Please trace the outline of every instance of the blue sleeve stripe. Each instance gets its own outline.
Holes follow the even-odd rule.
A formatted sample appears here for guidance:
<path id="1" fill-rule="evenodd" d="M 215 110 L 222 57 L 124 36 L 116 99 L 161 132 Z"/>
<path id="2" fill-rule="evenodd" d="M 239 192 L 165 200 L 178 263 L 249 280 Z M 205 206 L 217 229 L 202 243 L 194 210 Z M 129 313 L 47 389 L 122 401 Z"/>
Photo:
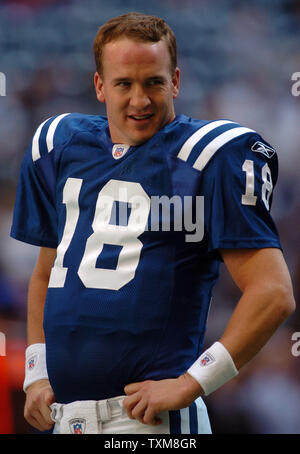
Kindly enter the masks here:
<path id="1" fill-rule="evenodd" d="M 256 132 L 251 129 L 244 127 L 238 127 L 224 132 L 211 141 L 202 151 L 199 156 L 196 160 L 193 167 L 198 170 L 202 171 L 209 161 L 220 148 L 233 139 L 240 136 L 250 132 Z"/>
<path id="2" fill-rule="evenodd" d="M 181 148 L 178 154 L 178 158 L 183 159 L 181 160 L 187 161 L 187 160 L 193 149 L 196 144 L 206 135 L 213 130 L 223 125 L 228 124 L 232 125 L 237 123 L 227 120 L 218 120 L 209 123 L 199 129 L 193 134 L 191 135 Z"/>
<path id="3" fill-rule="evenodd" d="M 69 113 L 65 113 L 53 118 L 52 122 L 51 122 L 47 133 L 46 140 L 47 149 L 49 153 L 52 151 L 53 147 L 54 135 L 57 127 L 60 121 L 67 115 L 69 115 Z M 35 161 L 41 158 L 40 147 L 39 142 L 42 130 L 47 121 L 52 117 L 48 118 L 42 123 L 40 125 L 37 129 L 33 137 L 32 144 L 32 157 L 33 161 Z"/>

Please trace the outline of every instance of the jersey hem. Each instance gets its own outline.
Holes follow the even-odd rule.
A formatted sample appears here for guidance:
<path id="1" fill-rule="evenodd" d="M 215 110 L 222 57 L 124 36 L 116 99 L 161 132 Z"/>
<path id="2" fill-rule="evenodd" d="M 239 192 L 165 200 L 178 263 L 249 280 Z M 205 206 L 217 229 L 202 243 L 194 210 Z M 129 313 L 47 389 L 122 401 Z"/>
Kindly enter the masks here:
<path id="1" fill-rule="evenodd" d="M 11 237 L 22 242 L 36 246 L 53 248 L 57 248 L 57 242 L 55 241 L 43 240 L 36 238 L 32 237 L 28 237 L 18 232 L 12 231 L 11 230 L 10 235 Z"/>
<path id="2" fill-rule="evenodd" d="M 237 241 L 229 240 L 223 240 L 215 247 L 210 249 L 213 250 L 211 251 L 221 248 L 227 248 L 225 249 L 234 248 L 256 249 L 269 248 L 277 248 L 282 250 L 282 248 L 281 244 L 277 241 L 271 241 L 269 240 L 267 241 L 263 239 L 256 239 L 252 240 L 246 239 L 242 239 L 244 240 L 235 240 Z"/>

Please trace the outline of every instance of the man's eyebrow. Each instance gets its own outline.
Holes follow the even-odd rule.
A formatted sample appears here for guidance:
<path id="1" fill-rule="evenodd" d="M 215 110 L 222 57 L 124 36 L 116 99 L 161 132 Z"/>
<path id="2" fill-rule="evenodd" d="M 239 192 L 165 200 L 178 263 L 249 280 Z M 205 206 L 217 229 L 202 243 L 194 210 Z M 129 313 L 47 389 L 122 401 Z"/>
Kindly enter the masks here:
<path id="1" fill-rule="evenodd" d="M 166 79 L 166 77 L 162 75 L 155 75 L 157 76 L 152 76 L 146 79 L 148 81 L 154 80 L 165 81 Z"/>
<path id="2" fill-rule="evenodd" d="M 117 77 L 112 80 L 112 83 L 127 82 L 129 82 L 133 79 L 129 77 Z M 166 77 L 162 75 L 157 75 L 155 76 L 151 76 L 146 78 L 145 80 L 147 81 L 151 81 L 155 80 L 164 81 L 166 80 Z"/>
<path id="3" fill-rule="evenodd" d="M 118 77 L 114 79 L 113 78 L 112 82 L 115 83 L 127 81 L 128 81 L 132 80 L 128 77 Z"/>

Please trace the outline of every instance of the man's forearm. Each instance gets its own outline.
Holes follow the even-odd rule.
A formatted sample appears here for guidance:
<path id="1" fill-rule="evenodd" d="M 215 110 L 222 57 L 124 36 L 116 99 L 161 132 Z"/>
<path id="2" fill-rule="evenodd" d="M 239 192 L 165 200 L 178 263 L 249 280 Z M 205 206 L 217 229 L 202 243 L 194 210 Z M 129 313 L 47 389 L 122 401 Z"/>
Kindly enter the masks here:
<path id="1" fill-rule="evenodd" d="M 28 295 L 27 322 L 27 335 L 28 345 L 36 343 L 44 343 L 45 341 L 44 333 L 43 328 L 43 315 L 48 283 L 45 279 L 43 279 L 34 272 L 30 281 Z"/>
<path id="2" fill-rule="evenodd" d="M 56 254 L 56 249 L 41 248 L 39 257 L 36 266 L 34 270 L 29 284 L 28 297 L 27 320 L 27 333 L 28 345 L 36 343 L 44 343 L 45 341 L 43 326 L 43 316 L 46 297 L 50 275 L 53 264 Z"/>
<path id="3" fill-rule="evenodd" d="M 220 341 L 227 349 L 230 353 L 238 369 L 242 367 L 252 359 L 256 355 L 284 321 L 294 311 L 294 301 L 292 295 L 280 287 L 274 285 L 273 289 L 268 289 L 268 291 L 261 291 L 258 285 L 243 295 L 232 316 Z"/>
<path id="4" fill-rule="evenodd" d="M 239 301 L 220 340 L 230 354 L 238 370 L 255 356 L 283 322 L 295 309 L 295 303 L 290 275 L 282 253 L 279 249 L 274 248 L 254 249 L 220 250 L 225 264 L 237 286 L 242 291 L 242 296 Z"/>

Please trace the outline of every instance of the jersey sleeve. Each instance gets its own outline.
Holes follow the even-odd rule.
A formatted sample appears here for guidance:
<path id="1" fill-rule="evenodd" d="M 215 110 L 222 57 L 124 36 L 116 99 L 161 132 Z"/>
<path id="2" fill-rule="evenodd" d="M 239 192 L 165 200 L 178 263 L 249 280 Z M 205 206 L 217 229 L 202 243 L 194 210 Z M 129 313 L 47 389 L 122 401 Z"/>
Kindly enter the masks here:
<path id="1" fill-rule="evenodd" d="M 57 215 L 55 205 L 55 172 L 54 155 L 53 151 L 55 147 L 54 136 L 56 130 L 60 122 L 67 113 L 59 116 L 48 119 L 41 124 L 34 135 L 30 145 L 26 152 L 21 165 L 19 180 L 16 195 L 12 226 L 10 234 L 13 238 L 36 246 L 57 248 Z"/>
<path id="2" fill-rule="evenodd" d="M 25 156 L 22 162 L 16 196 L 13 219 L 11 231 L 11 236 L 16 239 L 27 243 L 39 246 L 55 248 L 57 246 L 56 227 L 56 214 L 53 195 L 37 171 L 37 167 L 33 162 L 31 158 L 31 146 L 27 151 Z"/>
<path id="3" fill-rule="evenodd" d="M 210 251 L 215 251 L 221 248 L 261 248 L 270 247 L 281 248 L 279 237 L 275 224 L 270 213 L 273 196 L 273 191 L 277 181 L 278 171 L 278 160 L 275 150 L 254 131 L 242 135 L 229 142 L 215 153 L 202 170 L 202 190 L 209 195 L 205 203 L 205 226 L 208 238 L 208 247 Z"/>

